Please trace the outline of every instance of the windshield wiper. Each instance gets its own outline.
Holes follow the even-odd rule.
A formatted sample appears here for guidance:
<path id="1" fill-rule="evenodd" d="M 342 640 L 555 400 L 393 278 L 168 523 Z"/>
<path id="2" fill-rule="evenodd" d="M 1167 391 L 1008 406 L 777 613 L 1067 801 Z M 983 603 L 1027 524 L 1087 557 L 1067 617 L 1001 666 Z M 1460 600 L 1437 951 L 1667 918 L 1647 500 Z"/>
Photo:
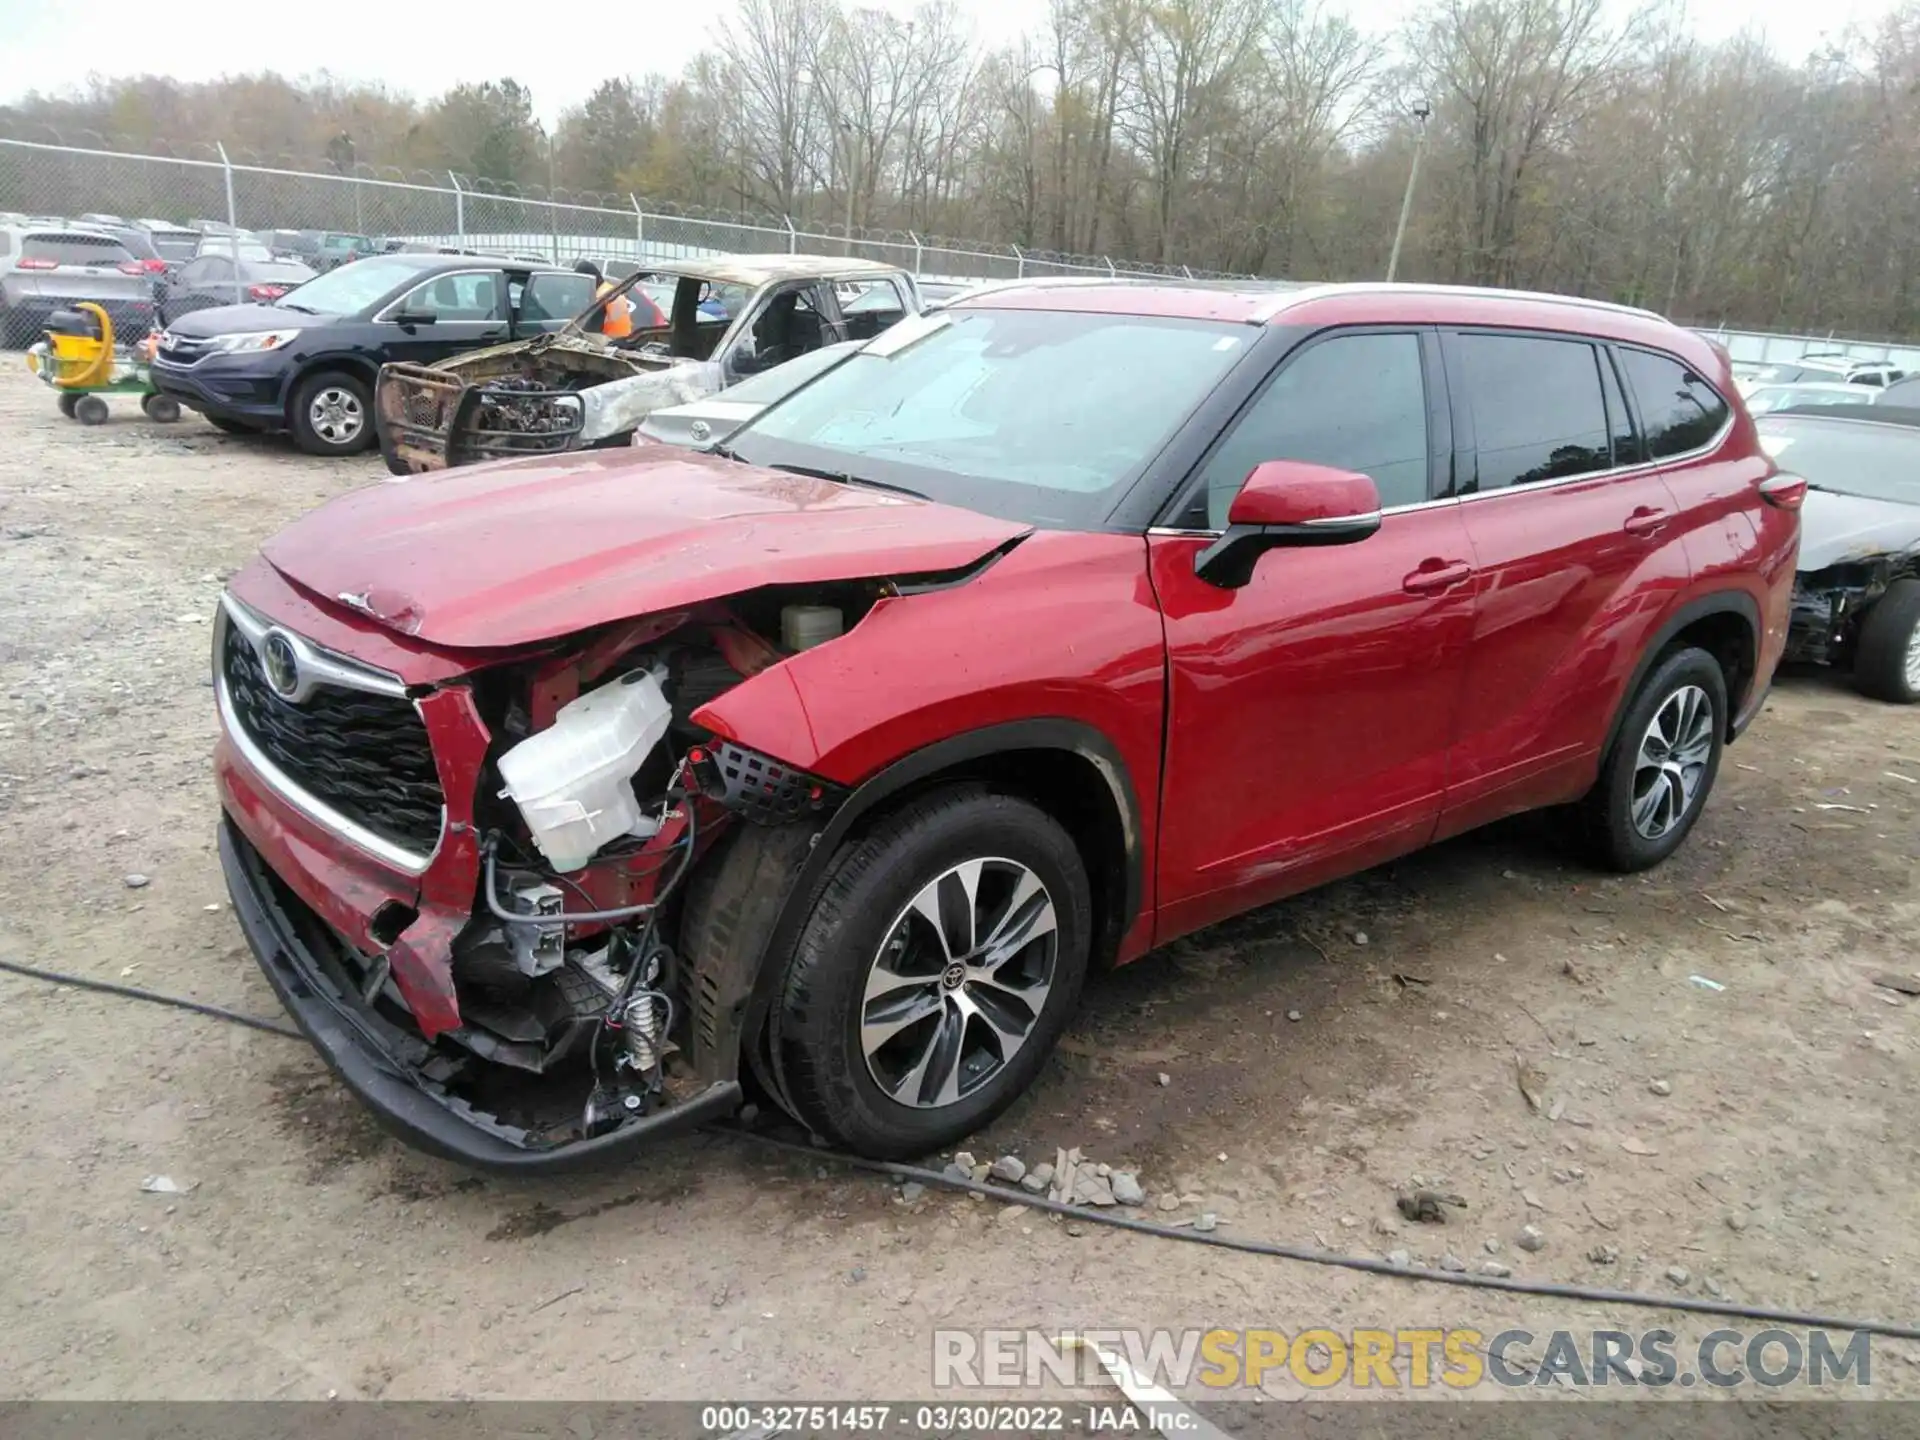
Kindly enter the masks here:
<path id="1" fill-rule="evenodd" d="M 901 485 L 854 475 L 848 472 L 784 463 L 771 465 L 766 468 L 794 474 L 896 493 L 923 500 L 927 498 L 923 493 Z"/>

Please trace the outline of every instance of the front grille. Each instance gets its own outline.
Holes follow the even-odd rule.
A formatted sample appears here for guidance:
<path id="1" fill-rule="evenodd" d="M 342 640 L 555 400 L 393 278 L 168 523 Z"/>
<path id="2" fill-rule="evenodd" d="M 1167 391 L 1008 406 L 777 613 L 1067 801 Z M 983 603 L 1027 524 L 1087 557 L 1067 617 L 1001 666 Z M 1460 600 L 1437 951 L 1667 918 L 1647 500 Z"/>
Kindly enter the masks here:
<path id="1" fill-rule="evenodd" d="M 434 850 L 441 830 L 444 799 L 425 726 L 408 699 L 322 685 L 299 705 L 283 701 L 269 688 L 254 647 L 236 624 L 227 627 L 222 667 L 232 710 L 248 737 L 287 778 L 316 799 L 379 836 L 423 856 Z"/>

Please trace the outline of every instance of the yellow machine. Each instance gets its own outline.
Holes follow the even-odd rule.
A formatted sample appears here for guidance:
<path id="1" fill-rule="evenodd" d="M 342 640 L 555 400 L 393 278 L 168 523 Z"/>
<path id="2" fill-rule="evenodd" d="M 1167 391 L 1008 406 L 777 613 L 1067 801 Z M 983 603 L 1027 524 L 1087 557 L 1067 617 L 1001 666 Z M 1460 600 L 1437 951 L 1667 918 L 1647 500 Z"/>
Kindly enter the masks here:
<path id="1" fill-rule="evenodd" d="M 114 393 L 139 394 L 143 411 L 156 422 L 171 423 L 180 417 L 179 403 L 155 390 L 149 372 L 150 346 L 145 339 L 128 354 L 116 353 L 112 320 L 104 308 L 87 301 L 49 316 L 44 339 L 27 351 L 28 368 L 57 392 L 60 413 L 89 426 L 105 422 L 109 413 L 104 395 Z"/>

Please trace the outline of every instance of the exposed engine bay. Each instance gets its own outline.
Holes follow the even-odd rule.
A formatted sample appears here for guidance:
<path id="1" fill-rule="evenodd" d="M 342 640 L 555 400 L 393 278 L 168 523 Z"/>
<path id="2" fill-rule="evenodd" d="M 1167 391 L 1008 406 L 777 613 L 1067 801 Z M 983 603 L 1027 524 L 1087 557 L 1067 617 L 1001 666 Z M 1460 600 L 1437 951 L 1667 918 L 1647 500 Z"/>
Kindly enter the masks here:
<path id="1" fill-rule="evenodd" d="M 474 809 L 483 860 L 478 902 L 450 951 L 462 1025 L 442 1036 L 434 1077 L 474 1105 L 554 1144 L 604 1134 L 697 1090 L 701 1081 L 680 1063 L 700 989 L 669 943 L 687 873 L 731 824 L 776 823 L 831 809 L 840 798 L 836 788 L 709 735 L 690 718 L 700 707 L 794 652 L 835 638 L 888 589 L 882 581 L 788 591 L 771 588 L 684 614 L 622 624 L 531 666 L 476 678 L 476 699 L 494 737 Z"/>

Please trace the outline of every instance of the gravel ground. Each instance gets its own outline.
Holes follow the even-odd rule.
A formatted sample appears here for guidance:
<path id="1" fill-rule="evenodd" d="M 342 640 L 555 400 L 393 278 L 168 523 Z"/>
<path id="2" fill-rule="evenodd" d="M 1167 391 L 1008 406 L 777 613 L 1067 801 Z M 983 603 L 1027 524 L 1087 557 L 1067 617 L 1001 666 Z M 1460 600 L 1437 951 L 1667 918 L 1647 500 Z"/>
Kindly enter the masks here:
<path id="1" fill-rule="evenodd" d="M 1913 714 L 1863 700 L 1824 675 L 1792 675 L 1727 762 L 1705 818 L 1677 859 L 1641 878 L 1605 878 L 1570 861 L 1537 823 L 1500 826 L 1184 941 L 1100 982 L 1034 1093 L 969 1148 L 1039 1162 L 1065 1146 L 1138 1174 L 1156 1218 L 1217 1214 L 1223 1230 L 1423 1264 L 1507 1265 L 1524 1277 L 1671 1291 L 1765 1304 L 1902 1320 L 1920 1314 L 1915 1002 L 1872 983 L 1876 972 L 1914 972 L 1920 747 Z M 613 1174 L 541 1184 L 476 1177 L 409 1151 L 374 1127 L 302 1044 L 170 1011 L 0 975 L 0 1090 L 16 1116 L 0 1211 L 0 1395 L 20 1397 L 842 1397 L 929 1395 L 935 1327 L 1258 1326 L 1658 1327 L 1696 1338 L 1722 1322 L 1409 1283 L 1138 1238 L 935 1191 L 907 1202 L 884 1180 L 706 1135 L 674 1143 Z M 0 387 L 0 956 L 276 1015 L 227 907 L 215 858 L 207 624 L 223 577 L 291 516 L 381 475 L 377 460 L 331 464 L 186 421 L 157 427 L 122 399 L 105 428 L 74 426 L 8 357 Z M 1873 1349 L 1875 1394 L 1920 1396 L 1920 1347 L 1888 1340 Z M 1393 1199 L 1414 1177 L 1468 1201 L 1444 1227 L 1406 1223 Z M 155 1173 L 193 1188 L 174 1197 L 141 1192 Z M 1276 1400 L 1304 1394 L 1290 1378 L 1266 1384 Z"/>

